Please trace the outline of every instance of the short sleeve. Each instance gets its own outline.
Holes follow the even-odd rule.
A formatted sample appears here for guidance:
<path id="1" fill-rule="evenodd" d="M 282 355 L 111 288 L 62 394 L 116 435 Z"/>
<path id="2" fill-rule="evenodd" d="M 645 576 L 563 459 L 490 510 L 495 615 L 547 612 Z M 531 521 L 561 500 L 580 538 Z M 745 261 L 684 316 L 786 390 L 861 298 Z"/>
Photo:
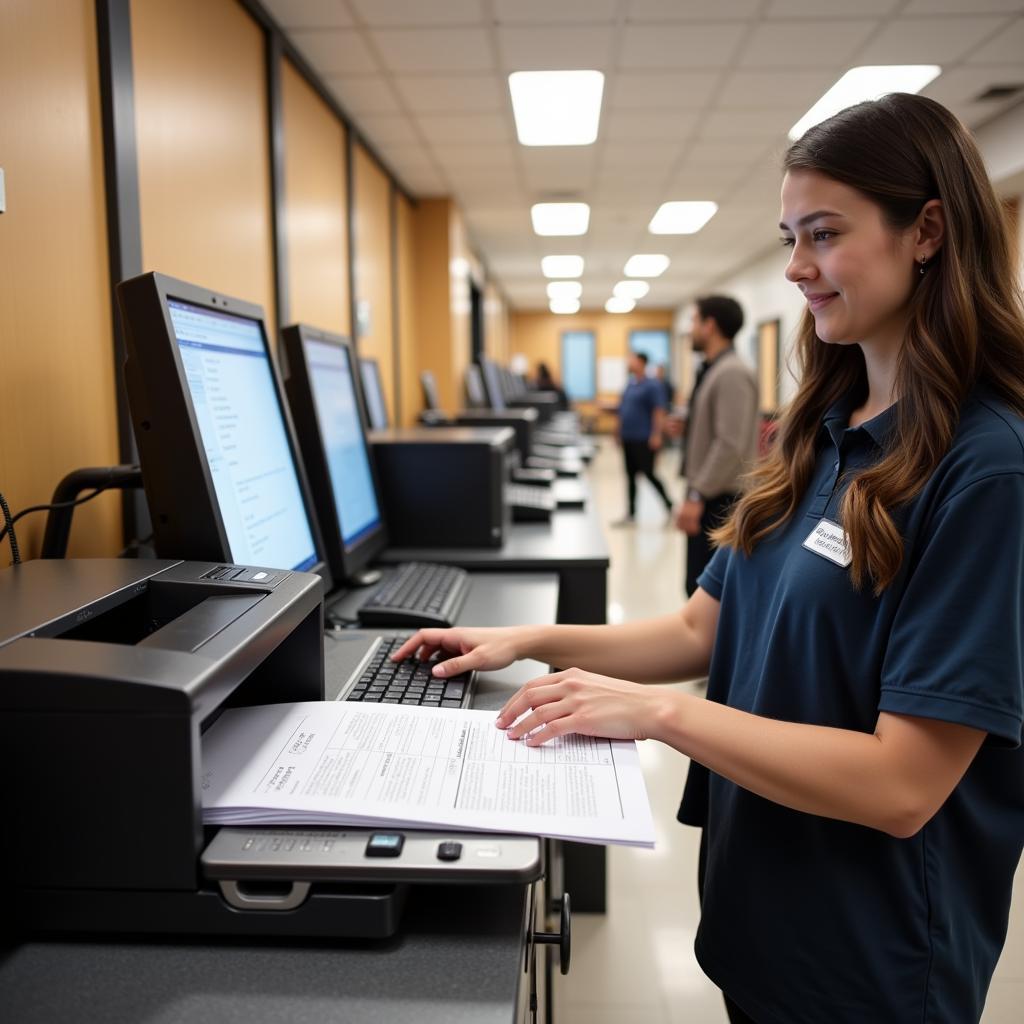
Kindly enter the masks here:
<path id="1" fill-rule="evenodd" d="M 880 711 L 937 719 L 983 729 L 999 744 L 1020 746 L 1024 701 L 1024 649 L 1021 644 L 1024 621 L 1024 475 L 1005 472 L 969 484 L 940 505 L 912 556 L 914 562 L 891 629 L 881 675 Z"/>
<path id="2" fill-rule="evenodd" d="M 722 596 L 726 574 L 733 549 L 730 547 L 725 546 L 718 548 L 705 568 L 698 578 L 697 585 L 712 597 L 720 601 Z"/>

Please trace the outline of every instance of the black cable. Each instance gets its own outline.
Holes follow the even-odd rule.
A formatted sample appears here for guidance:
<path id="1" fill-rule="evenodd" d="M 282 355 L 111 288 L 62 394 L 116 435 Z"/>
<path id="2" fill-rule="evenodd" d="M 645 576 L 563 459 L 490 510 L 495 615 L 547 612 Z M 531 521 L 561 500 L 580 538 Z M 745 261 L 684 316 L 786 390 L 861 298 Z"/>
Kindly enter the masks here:
<path id="1" fill-rule="evenodd" d="M 108 489 L 101 486 L 85 496 L 71 501 L 31 506 L 11 517 L 4 502 L 6 525 L 0 531 L 0 543 L 10 531 L 12 542 L 12 551 L 15 546 L 13 525 L 24 516 L 34 512 L 76 506 L 89 501 Z"/>
<path id="2" fill-rule="evenodd" d="M 0 531 L 0 541 L 2 541 L 4 535 L 9 531 L 10 535 L 10 544 L 12 555 L 12 564 L 18 564 L 21 562 L 20 553 L 15 532 L 13 528 L 15 519 L 11 517 L 8 503 L 0 492 L 0 509 L 3 513 L 5 524 L 3 531 Z"/>

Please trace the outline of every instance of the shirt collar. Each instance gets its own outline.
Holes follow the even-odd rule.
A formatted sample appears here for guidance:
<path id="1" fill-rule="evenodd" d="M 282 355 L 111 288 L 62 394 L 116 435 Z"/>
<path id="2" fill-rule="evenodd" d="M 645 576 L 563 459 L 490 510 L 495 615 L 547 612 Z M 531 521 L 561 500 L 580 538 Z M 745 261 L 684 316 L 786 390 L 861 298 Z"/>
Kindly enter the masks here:
<path id="1" fill-rule="evenodd" d="M 825 413 L 822 420 L 823 427 L 828 433 L 836 447 L 840 448 L 845 437 L 852 439 L 862 432 L 881 448 L 886 448 L 896 427 L 896 402 L 878 415 L 854 428 L 849 428 L 849 420 L 856 403 L 855 395 L 846 394 L 834 403 Z"/>

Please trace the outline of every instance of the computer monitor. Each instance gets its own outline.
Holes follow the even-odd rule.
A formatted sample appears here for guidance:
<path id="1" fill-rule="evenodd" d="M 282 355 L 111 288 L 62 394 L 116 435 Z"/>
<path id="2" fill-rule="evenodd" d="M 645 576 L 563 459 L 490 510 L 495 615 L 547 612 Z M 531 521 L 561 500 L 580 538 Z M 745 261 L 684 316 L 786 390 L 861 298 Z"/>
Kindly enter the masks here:
<path id="1" fill-rule="evenodd" d="M 386 429 L 389 425 L 389 420 L 379 365 L 376 359 L 362 356 L 359 360 L 362 388 L 369 425 L 371 429 L 378 430 Z"/>
<path id="2" fill-rule="evenodd" d="M 479 365 L 472 363 L 467 366 L 465 373 L 465 386 L 467 403 L 470 408 L 485 408 L 489 405 L 484 387 L 483 379 Z"/>
<path id="3" fill-rule="evenodd" d="M 482 357 L 479 362 L 488 406 L 495 411 L 501 411 L 505 409 L 506 405 L 502 383 L 501 370 L 496 363 L 486 357 Z"/>
<path id="4" fill-rule="evenodd" d="M 330 583 L 320 536 L 283 392 L 270 352 L 262 308 L 153 272 L 119 283 L 117 293 L 126 335 L 126 385 L 154 532 L 154 543 L 158 556 L 207 560 L 265 567 L 319 572 Z"/>
<path id="5" fill-rule="evenodd" d="M 420 380 L 423 393 L 425 410 L 436 412 L 441 410 L 440 402 L 437 388 L 436 379 L 432 371 L 426 369 L 420 373 Z"/>
<path id="6" fill-rule="evenodd" d="M 285 386 L 321 527 L 330 569 L 334 578 L 362 583 L 370 577 L 365 568 L 388 543 L 380 499 L 380 492 L 359 399 L 356 359 L 348 339 L 304 325 L 293 325 L 282 330 L 282 341 L 286 371 Z"/>

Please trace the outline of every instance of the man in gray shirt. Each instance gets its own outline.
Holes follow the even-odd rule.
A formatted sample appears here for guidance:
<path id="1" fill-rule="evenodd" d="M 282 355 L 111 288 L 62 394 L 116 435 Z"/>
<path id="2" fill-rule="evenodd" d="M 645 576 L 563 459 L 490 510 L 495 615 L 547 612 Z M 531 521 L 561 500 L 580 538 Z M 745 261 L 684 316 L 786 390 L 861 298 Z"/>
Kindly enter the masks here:
<path id="1" fill-rule="evenodd" d="M 685 499 L 676 512 L 676 526 L 688 535 L 685 592 L 691 596 L 712 551 L 707 533 L 722 523 L 738 494 L 741 476 L 749 469 L 757 455 L 758 433 L 758 387 L 753 373 L 733 349 L 733 340 L 745 321 L 742 309 L 733 298 L 712 295 L 696 299 L 691 328 L 693 350 L 704 354 L 704 363 L 698 372 L 689 405 L 682 474 L 688 479 Z"/>

